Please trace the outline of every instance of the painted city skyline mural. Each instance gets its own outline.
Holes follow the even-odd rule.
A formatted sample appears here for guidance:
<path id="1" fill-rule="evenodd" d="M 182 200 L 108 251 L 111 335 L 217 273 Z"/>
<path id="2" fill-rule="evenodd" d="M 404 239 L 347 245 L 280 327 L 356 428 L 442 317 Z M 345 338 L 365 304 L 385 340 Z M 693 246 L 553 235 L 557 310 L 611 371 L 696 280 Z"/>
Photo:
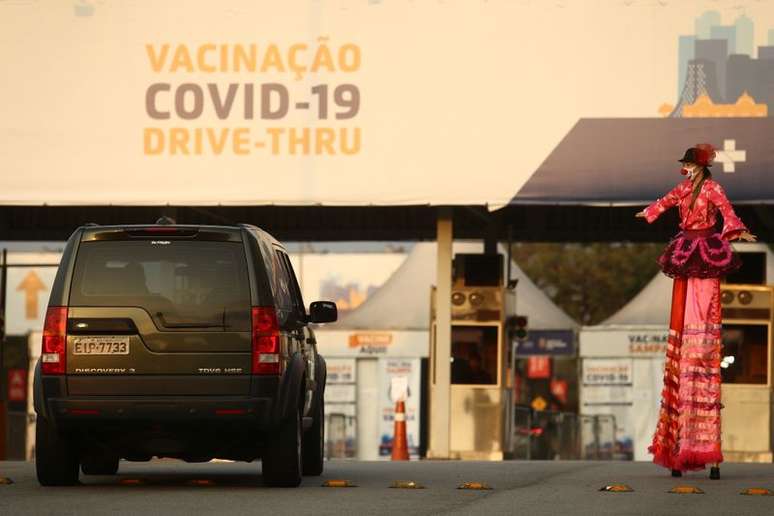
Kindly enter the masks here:
<path id="1" fill-rule="evenodd" d="M 759 26 L 758 30 L 767 31 L 766 45 L 755 47 L 755 21 L 744 13 L 740 14 L 730 23 L 725 23 L 719 11 L 706 11 L 696 18 L 694 34 L 678 36 L 678 84 L 676 102 L 663 104 L 659 109 L 661 116 L 688 118 L 713 117 L 761 117 L 772 116 L 770 107 L 774 101 L 774 28 Z"/>
<path id="2" fill-rule="evenodd" d="M 581 115 L 513 198 L 512 202 L 549 203 L 573 201 L 578 202 L 643 205 L 661 196 L 679 178 L 676 174 L 677 160 L 686 148 L 704 142 L 714 145 L 718 151 L 712 173 L 737 203 L 758 204 L 770 198 L 774 181 L 774 150 L 772 136 L 774 129 L 774 17 L 760 13 L 755 17 L 748 12 L 749 3 L 719 10 L 697 10 L 691 34 L 676 33 L 676 53 L 659 66 L 665 69 L 674 62 L 677 66 L 675 97 L 661 103 L 657 110 L 660 117 L 627 115 L 601 116 L 589 111 Z M 653 82 L 654 87 L 669 74 L 665 71 L 644 79 Z M 683 27 L 689 26 L 690 15 L 683 13 L 674 23 Z M 623 101 L 634 111 L 642 99 L 633 97 Z M 617 181 L 622 169 L 626 170 L 627 181 Z M 583 149 L 583 159 L 578 159 L 579 149 Z"/>

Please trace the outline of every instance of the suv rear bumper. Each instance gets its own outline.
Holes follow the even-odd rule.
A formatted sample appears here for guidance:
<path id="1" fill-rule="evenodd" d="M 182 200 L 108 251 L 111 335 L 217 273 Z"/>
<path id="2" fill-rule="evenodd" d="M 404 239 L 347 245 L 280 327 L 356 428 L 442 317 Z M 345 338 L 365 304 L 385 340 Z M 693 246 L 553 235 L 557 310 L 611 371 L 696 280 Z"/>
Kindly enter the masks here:
<path id="1" fill-rule="evenodd" d="M 79 422 L 93 424 L 102 421 L 140 421 L 144 422 L 163 421 L 175 422 L 216 421 L 242 422 L 251 427 L 261 430 L 274 428 L 280 425 L 298 409 L 303 399 L 299 397 L 304 385 L 305 362 L 297 352 L 289 362 L 283 376 L 252 376 L 249 393 L 237 395 L 206 395 L 198 394 L 182 395 L 178 392 L 165 391 L 163 377 L 157 376 L 151 379 L 158 387 L 159 395 L 115 395 L 106 389 L 107 395 L 73 395 L 68 392 L 67 376 L 42 376 L 39 361 L 36 367 L 33 392 L 35 409 L 39 416 L 48 418 L 54 426 L 78 426 Z M 196 377 L 183 377 L 182 380 L 196 381 Z M 217 382 L 217 377 L 209 380 Z"/>
<path id="2" fill-rule="evenodd" d="M 211 396 L 160 397 L 103 397 L 84 397 L 52 398 L 47 401 L 47 412 L 52 415 L 54 420 L 65 426 L 77 425 L 82 422 L 86 424 L 93 424 L 99 421 L 172 421 L 180 422 L 237 420 L 262 428 L 273 426 L 272 415 L 273 398 L 256 398 Z"/>

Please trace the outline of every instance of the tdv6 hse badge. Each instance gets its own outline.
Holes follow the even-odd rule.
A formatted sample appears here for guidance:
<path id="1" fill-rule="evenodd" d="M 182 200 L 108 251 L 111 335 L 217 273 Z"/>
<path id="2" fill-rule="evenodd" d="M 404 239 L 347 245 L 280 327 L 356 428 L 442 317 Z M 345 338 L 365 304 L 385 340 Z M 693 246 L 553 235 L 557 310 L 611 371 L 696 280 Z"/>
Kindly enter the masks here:
<path id="1" fill-rule="evenodd" d="M 197 371 L 203 374 L 239 374 L 243 373 L 243 368 L 198 368 Z"/>

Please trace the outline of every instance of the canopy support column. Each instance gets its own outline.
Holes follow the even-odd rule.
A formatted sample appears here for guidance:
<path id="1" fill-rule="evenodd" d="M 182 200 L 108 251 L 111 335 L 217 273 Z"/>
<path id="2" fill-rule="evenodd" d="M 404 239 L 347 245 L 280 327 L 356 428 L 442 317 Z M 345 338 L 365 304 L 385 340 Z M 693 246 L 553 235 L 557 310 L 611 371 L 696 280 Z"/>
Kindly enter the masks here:
<path id="1" fill-rule="evenodd" d="M 428 458 L 445 459 L 450 458 L 450 368 L 451 346 L 451 309 L 453 224 L 451 208 L 439 210 L 437 221 L 437 270 L 435 303 L 436 317 L 435 336 L 430 345 L 436 346 L 431 354 L 433 362 L 432 366 L 430 414 L 430 433 Z"/>

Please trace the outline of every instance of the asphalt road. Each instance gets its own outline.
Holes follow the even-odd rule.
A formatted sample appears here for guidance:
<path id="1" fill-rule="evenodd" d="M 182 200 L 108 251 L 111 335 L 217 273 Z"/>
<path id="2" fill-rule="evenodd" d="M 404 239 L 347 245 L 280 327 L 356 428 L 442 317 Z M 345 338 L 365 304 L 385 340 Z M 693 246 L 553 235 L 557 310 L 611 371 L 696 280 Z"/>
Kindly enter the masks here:
<path id="1" fill-rule="evenodd" d="M 0 515 L 76 514 L 294 514 L 518 514 L 669 515 L 774 515 L 774 496 L 742 496 L 740 490 L 750 487 L 764 487 L 774 490 L 774 464 L 723 464 L 719 481 L 708 480 L 706 472 L 690 474 L 680 480 L 669 477 L 666 471 L 647 463 L 599 462 L 457 462 L 428 461 L 405 463 L 337 461 L 328 462 L 323 477 L 306 478 L 299 489 L 271 489 L 262 486 L 259 464 L 221 462 L 190 464 L 174 461 L 158 461 L 149 463 L 122 463 L 117 477 L 81 476 L 82 485 L 68 488 L 41 488 L 36 481 L 33 463 L 0 462 L 0 476 L 10 477 L 15 483 L 0 486 Z M 599 492 L 600 487 L 615 482 L 627 483 L 635 490 L 628 493 Z M 458 484 L 467 481 L 486 482 L 494 489 L 486 491 L 457 490 Z M 352 480 L 358 488 L 323 488 L 320 484 L 329 479 Z M 425 489 L 393 489 L 388 486 L 395 480 L 413 480 L 424 485 Z M 671 494 L 666 491 L 677 485 L 695 486 L 704 490 L 704 494 Z"/>

